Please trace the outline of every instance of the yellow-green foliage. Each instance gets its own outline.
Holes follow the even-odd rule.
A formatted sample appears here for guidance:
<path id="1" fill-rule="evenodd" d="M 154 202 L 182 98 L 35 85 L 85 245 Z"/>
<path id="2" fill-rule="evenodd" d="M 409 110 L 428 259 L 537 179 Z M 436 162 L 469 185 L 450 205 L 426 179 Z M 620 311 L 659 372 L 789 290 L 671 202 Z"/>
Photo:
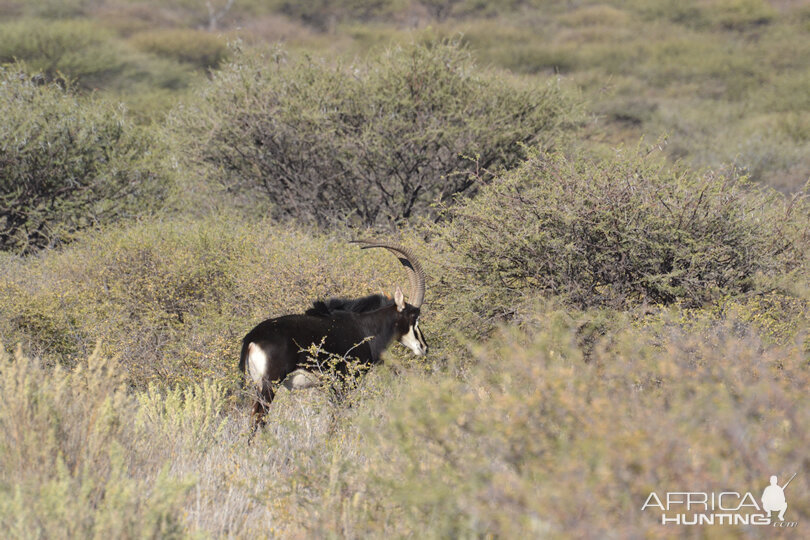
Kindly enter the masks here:
<path id="1" fill-rule="evenodd" d="M 93 212 L 80 210 L 68 244 L 24 257 L 0 251 L 0 530 L 4 536 L 30 538 L 94 537 L 619 538 L 663 537 L 674 532 L 641 507 L 650 491 L 750 491 L 757 496 L 771 474 L 796 476 L 788 493 L 810 493 L 810 372 L 807 202 L 799 194 L 791 205 L 775 191 L 756 189 L 736 175 L 671 166 L 604 147 L 667 132 L 666 152 L 688 164 L 733 163 L 755 178 L 797 192 L 810 172 L 808 9 L 795 3 L 754 0 L 583 0 L 469 1 L 353 0 L 298 2 L 239 0 L 217 24 L 230 38 L 241 25 L 249 43 L 298 31 L 297 46 L 330 49 L 327 60 L 284 64 L 285 58 L 246 50 L 235 65 L 214 76 L 214 105 L 226 109 L 239 99 L 238 116 L 208 117 L 198 101 L 185 98 L 171 118 L 185 118 L 185 130 L 143 132 L 149 143 L 122 153 L 110 176 L 140 150 L 161 162 L 159 194 L 171 179 L 161 159 L 183 164 L 182 184 L 160 216 L 127 221 L 142 205 L 112 212 L 117 223 L 74 234 L 122 200 L 106 192 Z M 2 58 L 23 57 L 55 79 L 77 78 L 80 86 L 123 97 L 145 123 L 157 118 L 221 59 L 223 37 L 190 29 L 210 26 L 209 6 L 220 9 L 226 0 L 37 0 L 0 2 Z M 394 258 L 383 250 L 360 251 L 346 240 L 373 234 L 398 239 L 416 252 L 429 274 L 422 323 L 432 354 L 416 363 L 396 344 L 362 379 L 332 382 L 337 388 L 277 393 L 265 426 L 248 446 L 250 388 L 238 384 L 237 358 L 241 336 L 263 318 L 305 310 L 315 298 L 388 293 L 406 276 Z M 343 189 L 358 197 L 369 183 L 350 184 L 368 171 L 427 172 L 437 195 L 420 201 L 424 213 L 452 179 L 495 182 L 432 228 L 363 234 L 340 227 L 314 232 L 263 217 L 288 201 L 237 191 L 246 174 L 260 184 L 284 176 L 234 168 L 249 145 L 272 140 L 273 129 L 240 132 L 237 123 L 258 111 L 302 139 L 285 157 L 295 167 L 325 140 L 344 142 L 319 153 L 316 186 L 345 164 Z M 114 132 L 120 113 L 31 83 L 29 109 L 10 99 L 0 130 L 0 160 L 37 157 L 23 175 L 0 174 L 14 194 L 20 178 L 74 178 L 73 168 L 42 176 L 59 164 L 88 164 L 106 172 L 111 146 L 85 135 Z M 489 136 L 480 146 L 489 151 L 504 140 L 557 145 L 560 130 L 579 118 L 549 73 L 581 87 L 595 120 L 562 155 L 535 155 L 508 176 L 473 168 L 488 158 L 472 145 L 429 149 L 436 135 Z M 197 166 L 188 138 L 201 140 L 218 129 L 236 133 L 224 174 Z M 519 131 L 507 113 L 543 87 L 551 99 L 550 131 Z M 806 523 L 810 517 L 807 497 L 790 495 L 787 519 Z M 98 151 L 81 160 L 47 153 L 67 141 Z M 473 177 L 436 174 L 436 158 L 468 165 Z M 427 158 L 404 167 L 394 151 L 405 140 Z M 733 537 L 757 534 L 753 530 L 724 525 L 696 533 Z M 469 49 L 450 51 L 434 46 L 461 31 Z M 520 165 L 522 153 L 510 146 L 490 163 Z M 73 128 L 72 118 L 113 118 L 85 130 Z M 366 57 L 344 71 L 334 53 Z M 393 46 L 389 55 L 367 54 L 368 44 Z M 257 86 L 289 99 L 279 108 Z M 49 218 L 71 208 L 40 206 Z M 19 16 L 78 18 L 70 20 L 12 19 Z M 448 102 L 457 106 L 455 115 L 438 115 Z M 391 190 L 393 205 L 408 201 Z M 8 79 L 6 93 L 24 79 Z"/>
<path id="2" fill-rule="evenodd" d="M 763 341 L 770 343 L 784 343 L 800 335 L 810 324 L 810 301 L 806 298 L 780 294 L 774 290 L 766 293 L 739 298 L 733 298 L 718 304 L 717 311 L 722 317 L 727 315 L 753 325 L 761 334 Z M 810 335 L 804 337 L 810 340 Z"/>
<path id="3" fill-rule="evenodd" d="M 676 23 L 694 27 L 731 30 L 744 30 L 768 24 L 776 17 L 776 11 L 767 0 L 689 0 L 649 2 L 631 0 L 627 3 L 637 9 L 648 18 L 667 18 Z"/>
<path id="4" fill-rule="evenodd" d="M 219 439 L 225 426 L 226 420 L 223 415 L 223 407 L 225 403 L 225 390 L 223 385 L 205 378 L 200 384 L 196 382 L 168 389 L 152 384 L 147 389 L 136 396 L 138 406 L 135 421 L 137 427 L 151 429 L 151 435 L 160 439 L 167 445 L 176 446 L 184 445 L 189 446 L 204 447 Z"/>
<path id="5" fill-rule="evenodd" d="M 461 328 L 476 334 L 489 329 L 491 319 L 511 319 L 522 302 L 542 294 L 561 298 L 574 306 L 632 306 L 642 304 L 679 304 L 690 307 L 711 306 L 726 296 L 767 293 L 790 272 L 795 281 L 807 283 L 809 234 L 808 200 L 800 194 L 788 199 L 773 190 L 753 185 L 735 172 L 699 174 L 682 168 L 669 169 L 654 158 L 623 152 L 608 160 L 569 159 L 559 155 L 533 155 L 523 166 L 492 181 L 475 199 L 449 208 L 450 223 L 436 229 L 455 263 L 448 264 L 442 286 L 455 294 L 442 294 L 443 314 L 454 317 Z M 753 314 L 772 312 L 764 305 L 754 306 L 750 300 L 740 300 Z M 778 318 L 790 326 L 797 315 L 795 307 Z"/>
<path id="6" fill-rule="evenodd" d="M 98 350 L 71 370 L 60 368 L 46 369 L 17 351 L 13 359 L 0 348 L 0 434 L 0 526 L 7 536 L 19 538 L 44 537 L 58 538 L 65 537 L 178 537 L 182 531 L 183 501 L 189 484 L 171 477 L 163 462 L 153 460 L 149 450 L 158 442 L 144 443 L 141 437 L 150 435 L 148 430 L 135 428 L 131 417 L 136 402 L 127 391 L 119 364 L 100 355 Z"/>
<path id="7" fill-rule="evenodd" d="M 455 21 L 434 26 L 429 32 L 440 36 L 461 33 L 478 59 L 519 73 L 536 74 L 559 73 L 582 88 L 592 111 L 600 116 L 587 146 L 598 149 L 598 141 L 636 143 L 640 135 L 655 138 L 668 134 L 667 154 L 699 166 L 717 166 L 731 162 L 747 171 L 754 180 L 764 180 L 782 189 L 798 190 L 810 175 L 807 140 L 797 140 L 785 135 L 770 111 L 779 110 L 794 123 L 807 109 L 807 92 L 797 91 L 808 70 L 808 43 L 800 5 L 772 8 L 765 0 L 693 1 L 610 1 L 570 3 L 545 1 L 515 17 L 504 13 L 498 18 Z M 360 43 L 375 29 L 380 35 L 379 43 L 390 39 L 383 30 L 372 28 L 364 33 L 357 25 L 349 29 Z M 407 39 L 409 35 L 403 32 L 395 39 Z"/>
<path id="8" fill-rule="evenodd" d="M 177 36 L 158 33 L 142 44 L 142 49 L 138 50 L 118 36 L 104 25 L 89 19 L 50 20 L 21 18 L 0 24 L 0 65 L 16 61 L 24 63 L 21 67 L 45 82 L 54 81 L 83 90 L 102 91 L 113 94 L 118 100 L 122 96 L 142 116 L 158 117 L 169 108 L 167 96 L 187 88 L 202 76 L 192 66 L 195 62 L 204 67 L 217 65 L 225 53 L 224 46 L 218 38 L 203 33 L 192 43 L 188 32 L 179 31 Z M 176 47 L 173 54 L 168 53 L 166 46 Z"/>
<path id="9" fill-rule="evenodd" d="M 520 85 L 476 66 L 466 50 L 454 42 L 434 41 L 395 48 L 365 61 L 346 66 L 308 57 L 287 59 L 283 50 L 240 54 L 212 80 L 199 101 L 179 110 L 173 126 L 178 138 L 188 140 L 183 150 L 191 161 L 213 165 L 212 176 L 236 193 L 248 193 L 251 207 L 258 196 L 273 201 L 273 215 L 324 225 L 351 219 L 369 227 L 431 214 L 433 202 L 450 200 L 455 194 L 473 194 L 478 184 L 469 177 L 476 170 L 487 180 L 493 171 L 518 165 L 523 154 L 523 144 L 556 148 L 579 119 L 577 105 L 556 84 Z"/>
<path id="10" fill-rule="evenodd" d="M 663 333 L 622 329 L 600 341 L 588 363 L 583 361 L 569 316 L 544 312 L 542 326 L 526 335 L 508 331 L 475 352 L 477 364 L 463 381 L 448 379 L 409 386 L 408 392 L 388 405 L 390 418 L 373 426 L 373 445 L 384 490 L 371 495 L 384 509 L 371 510 L 373 523 L 388 519 L 397 534 L 438 537 L 489 534 L 507 537 L 537 536 L 546 533 L 568 537 L 597 537 L 609 534 L 625 537 L 663 534 L 659 516 L 639 512 L 649 491 L 736 489 L 759 493 L 772 470 L 782 475 L 808 469 L 803 454 L 808 439 L 807 352 L 794 345 L 766 349 L 754 335 L 737 336 L 732 325 L 717 325 L 703 334 L 673 329 Z M 794 518 L 810 512 L 808 504 L 797 502 Z"/>
<path id="11" fill-rule="evenodd" d="M 794 482 L 799 491 L 810 487 L 803 451 L 810 442 L 808 408 L 808 325 L 801 300 L 773 295 L 729 298 L 714 311 L 658 310 L 651 315 L 568 311 L 555 301 L 533 307 L 515 303 L 517 328 L 499 330 L 490 342 L 458 341 L 445 309 L 463 283 L 437 290 L 434 282 L 445 278 L 446 253 L 409 240 L 426 265 L 430 279 L 423 328 L 433 348 L 426 367 L 401 361 L 397 345 L 385 357 L 397 370 L 376 366 L 355 386 L 340 386 L 337 401 L 320 389 L 276 395 L 266 426 L 248 447 L 249 398 L 234 385 L 239 338 L 261 318 L 304 309 L 313 298 L 332 294 L 359 295 L 384 290 L 405 276 L 390 254 L 355 250 L 340 236 L 313 235 L 271 224 L 220 217 L 132 225 L 89 235 L 66 249 L 35 260 L 0 259 L 0 333 L 5 344 L 21 339 L 44 361 L 2 358 L 0 381 L 0 496 L 0 523 L 23 536 L 67 530 L 79 535 L 112 534 L 283 536 L 555 536 L 595 537 L 611 531 L 623 537 L 661 534 L 656 516 L 638 512 L 649 490 L 734 489 L 757 491 L 772 473 L 800 472 Z M 790 507 L 791 519 L 808 519 L 810 508 L 798 500 Z M 49 321 L 35 326 L 13 318 L 20 313 Z M 105 354 L 83 354 L 100 337 Z"/>
<path id="12" fill-rule="evenodd" d="M 591 537 L 614 533 L 622 537 L 662 534 L 659 517 L 639 510 L 650 491 L 733 488 L 758 493 L 770 474 L 799 473 L 792 485 L 799 491 L 810 488 L 803 449 L 810 443 L 807 352 L 794 343 L 770 347 L 732 321 L 696 327 L 679 323 L 677 310 L 653 323 L 637 326 L 619 314 L 586 361 L 577 345 L 580 320 L 550 306 L 534 309 L 526 332 L 504 329 L 492 341 L 473 347 L 474 364 L 467 364 L 461 377 L 431 375 L 404 367 L 395 375 L 383 366 L 371 371 L 353 397 L 351 409 L 330 403 L 321 390 L 278 394 L 266 427 L 248 447 L 246 407 L 228 409 L 223 386 L 208 381 L 168 390 L 153 387 L 130 396 L 121 386 L 116 364 L 94 355 L 71 374 L 60 368 L 46 371 L 20 355 L 13 361 L 3 358 L 1 425 L 9 444 L 0 445 L 0 489 L 12 489 L 0 507 L 0 521 L 21 535 L 65 530 L 80 534 L 148 534 L 161 526 L 161 534 L 253 535 L 466 537 L 487 534 L 508 537 L 542 536 Z M 810 509 L 800 498 L 791 501 L 790 520 L 806 520 Z M 71 462 L 94 465 L 78 476 Z"/>
<path id="13" fill-rule="evenodd" d="M 599 116 L 585 145 L 599 151 L 604 143 L 635 143 L 643 134 L 652 139 L 669 135 L 668 156 L 699 166 L 717 167 L 730 161 L 753 177 L 790 192 L 802 187 L 810 174 L 810 140 L 792 137 L 790 128 L 808 111 L 806 86 L 810 45 L 807 35 L 807 8 L 800 2 L 769 2 L 762 0 L 587 0 L 575 3 L 561 0 L 493 2 L 485 1 L 350 0 L 302 2 L 239 0 L 219 22 L 217 30 L 250 43 L 283 40 L 295 47 L 345 58 L 367 53 L 369 49 L 438 37 L 462 37 L 480 64 L 541 77 L 556 73 L 582 89 L 592 112 Z M 31 62 L 54 64 L 41 58 L 55 58 L 63 74 L 80 79 L 79 84 L 117 93 L 146 120 L 163 116 L 180 91 L 203 80 L 190 65 L 208 64 L 220 56 L 222 37 L 198 31 L 210 25 L 209 3 L 196 0 L 38 0 L 24 3 L 10 2 L 11 22 L 0 31 L 0 52 L 13 40 L 18 51 L 14 56 L 32 55 Z M 142 45 L 156 54 L 133 50 L 132 42 L 115 37 L 115 33 L 129 34 L 145 32 Z M 74 16 L 68 21 L 46 21 L 13 17 Z M 24 44 L 42 41 L 44 55 Z M 226 0 L 209 2 L 215 12 L 226 5 Z M 195 62 L 176 60 L 178 55 Z"/>
<path id="14" fill-rule="evenodd" d="M 97 3 L 97 0 L 29 0 L 14 7 L 21 13 L 26 15 L 44 17 L 56 19 L 63 18 L 77 17 L 82 15 L 86 15 L 93 4 Z"/>
<path id="15" fill-rule="evenodd" d="M 0 68 L 0 114 L 3 118 L 0 135 L 0 248 L 26 254 L 67 241 L 77 230 L 118 220 L 125 216 L 147 215 L 157 207 L 170 189 L 169 169 L 158 156 L 162 149 L 155 134 L 134 125 L 118 106 L 95 96 L 79 96 L 61 86 L 43 80 L 42 75 L 28 76 L 24 65 L 17 64 Z"/>
<path id="16" fill-rule="evenodd" d="M 72 364 L 90 351 L 99 339 L 106 354 L 119 356 L 133 383 L 141 387 L 149 383 L 198 380 L 202 375 L 231 380 L 236 374 L 239 340 L 254 325 L 264 318 L 307 309 L 314 299 L 332 296 L 359 296 L 375 292 L 393 293 L 393 285 L 405 279 L 398 261 L 385 253 L 362 252 L 347 243 L 348 238 L 310 236 L 294 229 L 283 229 L 269 221 L 253 223 L 224 216 L 199 220 L 180 219 L 128 226 L 90 235 L 73 247 L 41 260 L 19 261 L 9 260 L 0 275 L 0 339 L 9 344 L 23 342 L 26 349 L 52 363 Z"/>
<path id="17" fill-rule="evenodd" d="M 132 43 L 140 50 L 179 61 L 188 63 L 203 69 L 217 68 L 228 56 L 228 49 L 224 40 L 220 37 L 204 31 L 185 29 L 168 29 L 164 30 L 154 30 L 137 34 L 131 38 Z"/>
<path id="18" fill-rule="evenodd" d="M 24 19 L 0 25 L 0 64 L 15 61 L 24 61 L 35 71 L 42 72 L 48 79 L 63 78 L 77 81 L 83 86 L 89 88 L 97 86 L 113 75 L 124 70 L 124 59 L 111 34 L 103 28 L 89 21 L 82 20 L 49 21 Z"/>

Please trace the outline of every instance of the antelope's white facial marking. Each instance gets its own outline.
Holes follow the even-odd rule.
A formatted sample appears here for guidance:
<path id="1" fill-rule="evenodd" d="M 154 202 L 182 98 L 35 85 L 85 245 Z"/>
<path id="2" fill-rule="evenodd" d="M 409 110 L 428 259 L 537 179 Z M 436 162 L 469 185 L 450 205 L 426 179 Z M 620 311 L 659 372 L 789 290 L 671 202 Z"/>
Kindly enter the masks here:
<path id="1" fill-rule="evenodd" d="M 260 385 L 267 366 L 267 355 L 259 346 L 251 342 L 248 347 L 248 372 L 255 385 Z"/>
<path id="2" fill-rule="evenodd" d="M 303 369 L 299 369 L 289 374 L 282 384 L 289 390 L 294 390 L 310 388 L 320 385 L 318 378 L 313 374 Z"/>
<path id="3" fill-rule="evenodd" d="M 421 332 L 418 325 L 418 319 L 409 329 L 408 333 L 404 334 L 399 340 L 403 345 L 407 347 L 417 356 L 425 356 L 427 352 L 427 345 Z"/>

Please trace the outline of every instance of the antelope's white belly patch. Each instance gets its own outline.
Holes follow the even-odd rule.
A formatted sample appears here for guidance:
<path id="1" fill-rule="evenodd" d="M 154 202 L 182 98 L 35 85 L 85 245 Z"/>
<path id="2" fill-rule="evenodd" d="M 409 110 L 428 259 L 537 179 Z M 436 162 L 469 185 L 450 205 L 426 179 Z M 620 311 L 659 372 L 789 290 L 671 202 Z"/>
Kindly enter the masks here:
<path id="1" fill-rule="evenodd" d="M 305 370 L 299 369 L 289 374 L 282 384 L 289 390 L 298 389 L 304 389 L 314 387 L 319 385 L 319 380 L 315 375 Z"/>

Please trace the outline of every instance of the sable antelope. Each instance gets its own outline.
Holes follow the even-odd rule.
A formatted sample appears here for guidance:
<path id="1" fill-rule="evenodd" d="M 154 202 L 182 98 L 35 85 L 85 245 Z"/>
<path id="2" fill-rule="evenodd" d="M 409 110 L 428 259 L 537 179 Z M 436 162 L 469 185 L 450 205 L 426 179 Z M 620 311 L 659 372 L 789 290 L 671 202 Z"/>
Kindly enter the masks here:
<path id="1" fill-rule="evenodd" d="M 287 315 L 263 321 L 247 334 L 243 340 L 239 366 L 240 370 L 248 374 L 258 393 L 253 408 L 254 421 L 251 433 L 264 423 L 264 418 L 279 382 L 289 389 L 308 388 L 319 384 L 314 372 L 327 356 L 336 355 L 342 358 L 334 368 L 340 373 L 346 374 L 346 361 L 355 361 L 365 367 L 380 363 L 380 355 L 396 339 L 418 356 L 426 355 L 428 348 L 418 324 L 420 312 L 425 292 L 425 277 L 421 266 L 408 249 L 398 245 L 357 240 L 362 249 L 385 248 L 396 255 L 407 271 L 410 283 L 409 303 L 406 303 L 401 288 L 397 286 L 393 299 L 380 295 L 372 295 L 356 299 L 331 298 L 325 301 L 315 301 L 312 307 L 303 314 Z M 312 344 L 319 350 L 313 359 Z"/>

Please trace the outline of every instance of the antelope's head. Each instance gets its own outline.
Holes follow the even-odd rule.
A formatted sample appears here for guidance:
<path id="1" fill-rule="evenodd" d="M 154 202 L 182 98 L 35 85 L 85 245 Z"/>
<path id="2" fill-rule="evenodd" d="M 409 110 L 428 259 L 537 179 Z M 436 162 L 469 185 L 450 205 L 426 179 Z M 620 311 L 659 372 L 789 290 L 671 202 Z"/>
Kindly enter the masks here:
<path id="1" fill-rule="evenodd" d="M 396 255 L 407 271 L 410 283 L 410 292 L 408 298 L 411 302 L 406 302 L 403 291 L 397 286 L 394 296 L 397 314 L 394 329 L 394 338 L 409 349 L 417 356 L 423 356 L 427 354 L 428 346 L 419 327 L 420 310 L 425 296 L 425 276 L 421 265 L 411 252 L 402 246 L 380 242 L 373 242 L 357 240 L 353 243 L 360 243 L 362 249 L 377 248 L 383 248 L 387 249 Z"/>

